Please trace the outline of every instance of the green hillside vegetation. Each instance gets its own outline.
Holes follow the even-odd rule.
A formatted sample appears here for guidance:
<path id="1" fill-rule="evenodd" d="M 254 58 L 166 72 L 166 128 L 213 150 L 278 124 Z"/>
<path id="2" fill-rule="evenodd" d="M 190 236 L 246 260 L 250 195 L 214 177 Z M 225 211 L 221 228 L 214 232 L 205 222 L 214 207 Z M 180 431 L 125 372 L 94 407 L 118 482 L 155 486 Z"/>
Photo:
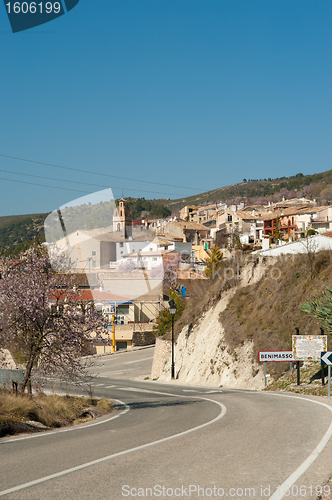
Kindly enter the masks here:
<path id="1" fill-rule="evenodd" d="M 44 242 L 44 220 L 47 214 L 34 214 L 32 215 L 12 216 L 0 217 L 0 255 L 17 255 L 31 246 L 35 241 Z"/>
<path id="2" fill-rule="evenodd" d="M 247 203 L 266 203 L 270 201 L 280 201 L 284 195 L 285 198 L 302 197 L 315 198 L 322 204 L 326 204 L 332 201 L 332 170 L 316 174 L 306 175 L 299 173 L 288 178 L 284 177 L 273 179 L 245 179 L 240 183 L 184 198 L 173 200 L 147 200 L 143 198 L 126 198 L 134 220 L 138 220 L 142 218 L 161 218 L 166 217 L 179 210 L 186 205 L 193 205 L 213 203 L 220 201 L 230 203 L 245 199 Z M 48 214 L 32 214 L 0 217 L 0 255 L 18 254 L 30 246 L 34 240 L 44 241 L 43 221 Z M 114 201 L 90 205 L 84 205 L 77 207 L 68 208 L 64 210 L 66 230 L 70 232 L 78 228 L 87 229 L 106 227 L 112 224 L 112 216 L 114 205 Z M 217 183 L 219 179 L 215 179 L 213 183 Z"/>
<path id="3" fill-rule="evenodd" d="M 165 206 L 160 204 L 157 204 L 144 198 L 140 198 L 136 199 L 132 198 L 126 198 L 127 204 L 134 220 L 138 220 L 145 217 L 152 218 L 165 218 L 171 215 L 171 210 Z"/>
<path id="4" fill-rule="evenodd" d="M 44 226 L 44 222 L 48 214 L 33 214 L 31 215 L 5 216 L 0 218 L 0 255 L 17 255 L 28 248 L 36 241 L 45 242 Z M 112 225 L 115 202 L 113 200 L 108 202 L 103 202 L 96 204 L 86 204 L 74 207 L 70 207 L 66 208 L 61 211 L 66 231 L 69 233 L 78 229 L 87 230 L 106 227 Z M 144 217 L 157 218 L 162 217 L 166 217 L 172 213 L 169 209 L 161 205 L 156 204 L 143 198 L 136 199 L 128 197 L 127 202 L 132 214 L 133 219 L 140 219 Z M 57 222 L 48 236 L 57 239 L 63 236 L 62 230 Z M 58 222 L 58 216 L 56 213 L 54 220 Z"/>
<path id="5" fill-rule="evenodd" d="M 216 203 L 221 201 L 231 203 L 244 199 L 249 203 L 261 203 L 271 201 L 275 202 L 281 200 L 284 195 L 286 199 L 297 197 L 304 197 L 315 198 L 323 204 L 327 203 L 332 200 L 332 170 L 324 172 L 310 175 L 306 175 L 299 173 L 290 177 L 282 177 L 274 179 L 244 179 L 239 183 L 183 198 L 172 200 L 156 200 L 156 203 L 163 203 L 174 212 L 186 205 L 194 205 Z M 214 179 L 214 183 L 219 183 L 219 179 Z"/>

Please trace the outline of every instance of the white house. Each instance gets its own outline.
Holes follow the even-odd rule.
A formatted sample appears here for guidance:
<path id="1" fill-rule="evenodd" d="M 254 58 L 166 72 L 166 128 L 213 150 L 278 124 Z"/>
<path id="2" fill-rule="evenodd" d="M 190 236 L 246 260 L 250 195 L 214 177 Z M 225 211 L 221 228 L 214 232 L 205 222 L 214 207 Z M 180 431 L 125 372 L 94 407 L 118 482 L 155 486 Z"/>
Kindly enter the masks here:
<path id="1" fill-rule="evenodd" d="M 273 256 L 277 257 L 281 255 L 292 254 L 305 254 L 309 252 L 318 252 L 324 250 L 332 250 L 332 238 L 318 234 L 310 237 L 301 239 L 287 244 L 282 244 L 277 246 L 273 248 L 258 250 L 251 254 L 258 254 L 264 256 Z"/>

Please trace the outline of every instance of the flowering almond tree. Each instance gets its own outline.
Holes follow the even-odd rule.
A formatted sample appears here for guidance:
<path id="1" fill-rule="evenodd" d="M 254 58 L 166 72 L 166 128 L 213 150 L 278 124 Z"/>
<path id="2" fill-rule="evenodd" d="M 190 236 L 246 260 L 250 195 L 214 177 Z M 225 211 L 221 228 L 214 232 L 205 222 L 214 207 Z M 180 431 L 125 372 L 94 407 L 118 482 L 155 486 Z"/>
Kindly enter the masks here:
<path id="1" fill-rule="evenodd" d="M 23 259 L 5 258 L 0 264 L 1 269 L 0 290 L 0 348 L 7 348 L 26 363 L 25 374 L 21 392 L 24 392 L 33 372 L 38 372 L 41 376 L 45 376 L 56 373 L 61 379 L 76 383 L 87 373 L 83 355 L 86 351 L 91 335 L 99 337 L 103 329 L 107 326 L 106 321 L 96 313 L 92 304 L 79 303 L 79 293 L 73 289 L 73 276 L 66 272 L 56 272 L 51 264 L 46 249 L 41 246 L 34 246 L 29 249 Z"/>

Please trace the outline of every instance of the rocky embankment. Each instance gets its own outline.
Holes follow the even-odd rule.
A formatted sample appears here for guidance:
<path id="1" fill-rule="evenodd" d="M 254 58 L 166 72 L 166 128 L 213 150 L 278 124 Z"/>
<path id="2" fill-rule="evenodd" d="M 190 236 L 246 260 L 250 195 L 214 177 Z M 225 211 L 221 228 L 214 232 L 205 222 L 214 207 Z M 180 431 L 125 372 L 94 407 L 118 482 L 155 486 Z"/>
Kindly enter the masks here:
<path id="1" fill-rule="evenodd" d="M 182 329 L 175 345 L 175 374 L 177 382 L 215 387 L 223 386 L 232 388 L 255 389 L 262 389 L 264 385 L 264 373 L 263 368 L 253 356 L 253 342 L 249 341 L 234 349 L 230 349 L 225 340 L 225 332 L 219 317 L 221 312 L 226 308 L 229 301 L 238 289 L 258 281 L 263 275 L 265 268 L 264 260 L 260 259 L 254 262 L 249 262 L 242 268 L 237 286 L 222 293 L 219 301 L 207 310 L 196 324 L 191 328 L 187 326 Z M 163 382 L 169 382 L 171 370 L 171 342 L 161 338 L 157 338 L 151 378 Z"/>

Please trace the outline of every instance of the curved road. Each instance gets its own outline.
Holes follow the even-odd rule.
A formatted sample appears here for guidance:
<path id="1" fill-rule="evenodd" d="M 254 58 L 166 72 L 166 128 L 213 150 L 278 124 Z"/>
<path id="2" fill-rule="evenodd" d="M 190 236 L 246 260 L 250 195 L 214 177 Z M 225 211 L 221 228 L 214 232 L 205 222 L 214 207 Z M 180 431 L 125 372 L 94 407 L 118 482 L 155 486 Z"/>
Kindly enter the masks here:
<path id="1" fill-rule="evenodd" d="M 94 394 L 117 400 L 115 413 L 79 426 L 42 433 L 0 439 L 0 497 L 7 499 L 52 500 L 77 499 L 169 498 L 291 498 L 316 499 L 320 489 L 332 474 L 332 408 L 327 399 L 244 391 L 161 384 L 129 379 L 134 373 L 143 376 L 151 366 L 152 350 L 146 350 L 107 356 L 94 385 Z M 292 488 L 287 489 L 285 482 Z"/>

